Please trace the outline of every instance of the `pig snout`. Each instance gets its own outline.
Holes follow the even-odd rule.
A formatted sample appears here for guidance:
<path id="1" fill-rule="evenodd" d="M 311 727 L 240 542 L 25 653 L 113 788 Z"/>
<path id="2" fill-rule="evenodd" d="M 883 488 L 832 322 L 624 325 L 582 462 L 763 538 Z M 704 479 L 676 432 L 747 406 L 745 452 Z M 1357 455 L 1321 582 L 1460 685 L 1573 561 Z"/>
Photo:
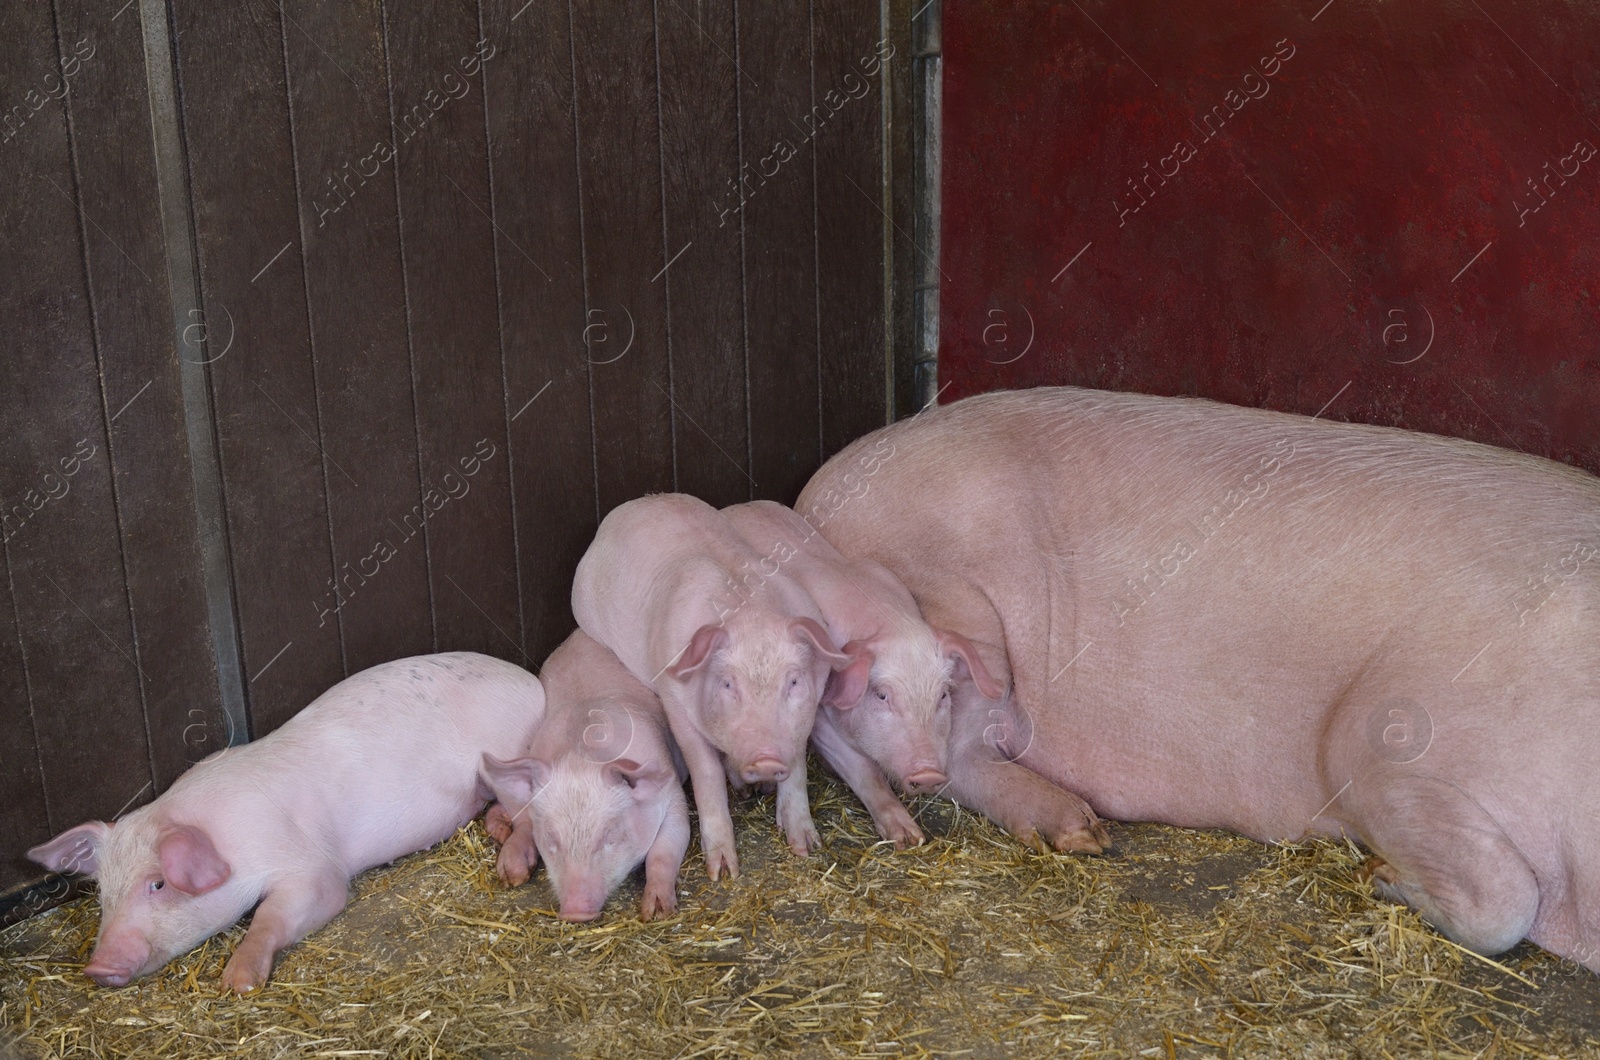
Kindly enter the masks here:
<path id="1" fill-rule="evenodd" d="M 572 922 L 584 922 L 598 919 L 608 896 L 604 880 L 595 879 L 569 880 L 562 890 L 559 903 L 561 920 Z"/>
<path id="2" fill-rule="evenodd" d="M 764 750 L 759 752 L 740 769 L 740 777 L 747 784 L 782 782 L 788 778 L 790 771 L 788 764 L 774 750 Z"/>
<path id="3" fill-rule="evenodd" d="M 903 778 L 904 789 L 909 793 L 919 793 L 938 790 L 948 783 L 948 776 L 935 766 L 925 764 L 917 767 Z"/>
<path id="4" fill-rule="evenodd" d="M 104 939 L 95 949 L 88 964 L 83 969 L 84 974 L 102 986 L 123 987 L 140 974 L 150 958 L 150 948 L 144 940 L 134 937 Z"/>

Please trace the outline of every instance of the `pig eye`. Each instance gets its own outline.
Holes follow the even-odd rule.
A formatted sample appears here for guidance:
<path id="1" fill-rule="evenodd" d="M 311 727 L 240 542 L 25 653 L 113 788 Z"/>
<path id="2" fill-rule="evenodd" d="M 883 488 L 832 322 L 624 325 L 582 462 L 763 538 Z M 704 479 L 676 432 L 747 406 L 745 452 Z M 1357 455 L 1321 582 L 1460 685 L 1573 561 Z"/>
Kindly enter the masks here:
<path id="1" fill-rule="evenodd" d="M 726 691 L 732 691 L 733 688 L 731 680 L 723 677 L 720 682 L 722 689 Z"/>
<path id="2" fill-rule="evenodd" d="M 889 697 L 887 692 L 882 690 L 876 690 L 875 694 L 879 701 L 887 703 Z"/>
<path id="3" fill-rule="evenodd" d="M 798 677 L 791 677 L 789 684 L 789 688 L 794 689 L 798 688 L 800 682 Z"/>
<path id="4" fill-rule="evenodd" d="M 150 893 L 158 892 L 164 888 L 164 880 L 156 879 L 149 884 L 149 889 Z"/>

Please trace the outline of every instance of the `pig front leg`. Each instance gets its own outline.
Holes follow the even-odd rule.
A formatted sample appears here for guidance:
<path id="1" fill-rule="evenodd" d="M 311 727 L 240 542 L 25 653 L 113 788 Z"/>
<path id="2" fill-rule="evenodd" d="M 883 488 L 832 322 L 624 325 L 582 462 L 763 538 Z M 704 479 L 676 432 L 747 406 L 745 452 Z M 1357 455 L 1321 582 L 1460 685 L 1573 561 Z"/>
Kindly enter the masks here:
<path id="1" fill-rule="evenodd" d="M 881 838 L 893 842 L 897 850 L 922 843 L 925 837 L 905 806 L 897 796 L 876 763 L 847 742 L 833 726 L 820 717 L 812 734 L 812 743 L 822 758 L 847 784 L 867 809 Z"/>
<path id="2" fill-rule="evenodd" d="M 496 843 L 503 844 L 509 839 L 514 830 L 511 814 L 497 801 L 490 804 L 485 814 L 484 821 L 485 829 Z"/>
<path id="3" fill-rule="evenodd" d="M 942 794 L 983 814 L 1028 845 L 1047 844 L 1059 852 L 1100 853 L 1110 845 L 1109 831 L 1083 799 L 1053 784 L 1023 765 L 991 757 L 994 752 L 984 744 L 954 750 L 950 758 L 949 783 Z"/>
<path id="4" fill-rule="evenodd" d="M 497 875 L 506 886 L 517 886 L 526 882 L 531 876 L 539 861 L 539 854 L 527 813 L 523 813 L 512 819 L 510 834 L 502 845 L 497 860 Z"/>
<path id="5" fill-rule="evenodd" d="M 738 878 L 738 865 L 724 765 L 719 751 L 696 732 L 685 731 L 678 743 L 689 771 L 699 818 L 700 840 L 709 877 L 715 882 L 725 870 L 730 878 Z"/>
<path id="6" fill-rule="evenodd" d="M 646 922 L 672 914 L 677 908 L 676 887 L 682 863 L 691 837 L 686 805 L 673 805 L 668 811 L 661 828 L 648 851 L 645 862 L 645 886 L 642 900 L 640 919 Z"/>
<path id="7" fill-rule="evenodd" d="M 802 751 L 798 763 L 784 780 L 778 783 L 776 815 L 780 828 L 787 839 L 791 850 L 796 856 L 807 856 L 812 850 L 820 848 L 821 841 L 809 811 L 805 757 Z"/>
<path id="8" fill-rule="evenodd" d="M 290 877 L 274 883 L 256 910 L 245 936 L 224 968 L 222 979 L 226 987 L 240 994 L 249 993 L 263 986 L 270 976 L 278 953 L 327 923 L 343 909 L 348 897 L 348 880 L 339 874 Z"/>
<path id="9" fill-rule="evenodd" d="M 1060 852 L 1099 853 L 1111 845 L 1106 826 L 1083 799 L 1005 753 L 1010 738 L 1008 721 L 1016 707 L 1010 702 L 983 699 L 970 682 L 958 689 L 952 712 L 952 735 L 946 796 L 987 816 L 1028 845 L 1045 844 Z"/>
<path id="10" fill-rule="evenodd" d="M 526 810 L 514 816 L 496 801 L 489 806 L 484 819 L 485 830 L 501 846 L 497 858 L 497 875 L 505 886 L 518 886 L 527 881 L 538 864 L 539 856 Z"/>

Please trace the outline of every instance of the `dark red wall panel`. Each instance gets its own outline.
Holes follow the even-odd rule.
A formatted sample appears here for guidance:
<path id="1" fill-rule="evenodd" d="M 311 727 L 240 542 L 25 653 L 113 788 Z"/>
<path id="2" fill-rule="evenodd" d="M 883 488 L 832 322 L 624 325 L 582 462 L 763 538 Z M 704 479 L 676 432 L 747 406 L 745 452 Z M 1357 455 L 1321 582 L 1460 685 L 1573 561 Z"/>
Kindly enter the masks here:
<path id="1" fill-rule="evenodd" d="M 1065 3 L 950 3 L 945 6 L 941 366 L 942 401 L 994 388 L 1063 383 L 1214 399 L 1457 435 L 1600 468 L 1600 124 L 1600 7 L 1562 0 L 1486 4 L 1441 0 L 1401 5 L 1352 0 L 1273 6 L 1206 0 L 1184 4 L 1082 0 Z"/>

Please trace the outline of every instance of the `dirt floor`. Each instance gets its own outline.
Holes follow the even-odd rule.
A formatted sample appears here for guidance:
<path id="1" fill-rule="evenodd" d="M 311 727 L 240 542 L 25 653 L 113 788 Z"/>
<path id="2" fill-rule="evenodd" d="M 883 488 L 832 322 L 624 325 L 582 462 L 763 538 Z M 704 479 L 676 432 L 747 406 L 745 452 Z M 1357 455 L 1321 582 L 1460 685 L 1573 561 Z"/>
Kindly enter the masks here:
<path id="1" fill-rule="evenodd" d="M 1493 963 L 1459 951 L 1404 911 L 1377 901 L 1360 875 L 1360 853 L 1335 843 L 1269 847 L 1226 834 L 1144 825 L 1116 826 L 1114 850 L 1098 858 L 1037 853 L 949 803 L 923 799 L 915 809 L 933 839 L 904 853 L 875 842 L 866 814 L 843 788 L 829 778 L 813 780 L 814 815 L 828 845 L 822 854 L 795 860 L 776 836 L 770 798 L 751 799 L 736 810 L 744 872 L 738 881 L 710 884 L 695 853 L 685 867 L 678 916 L 648 925 L 637 922 L 638 881 L 626 886 L 593 925 L 558 922 L 543 875 L 510 892 L 494 881 L 494 847 L 476 822 L 437 849 L 359 877 L 349 909 L 331 925 L 286 953 L 266 990 L 246 999 L 222 994 L 217 976 L 244 928 L 235 928 L 128 989 L 98 989 L 79 974 L 97 926 L 92 896 L 0 932 L 0 1018 L 23 1056 L 466 1057 L 927 1056 L 1600 1057 L 1600 977 L 1525 944 Z"/>

